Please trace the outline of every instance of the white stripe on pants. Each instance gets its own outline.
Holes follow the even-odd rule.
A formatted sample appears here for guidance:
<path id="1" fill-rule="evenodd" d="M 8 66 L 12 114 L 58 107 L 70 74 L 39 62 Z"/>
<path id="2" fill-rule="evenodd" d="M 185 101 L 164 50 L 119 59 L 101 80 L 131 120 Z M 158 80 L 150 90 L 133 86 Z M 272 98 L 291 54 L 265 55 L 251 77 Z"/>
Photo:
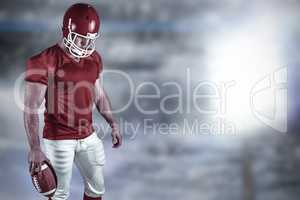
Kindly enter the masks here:
<path id="1" fill-rule="evenodd" d="M 89 136 L 83 139 L 65 140 L 51 140 L 43 138 L 44 150 L 47 157 L 51 162 L 55 170 L 58 180 L 58 185 L 57 190 L 52 200 L 65 200 L 68 198 L 69 194 L 70 183 L 72 175 L 73 161 L 79 170 L 82 177 L 84 181 L 84 190 L 86 195 L 94 198 L 99 197 L 103 195 L 105 191 L 104 185 L 103 170 L 103 166 L 105 163 L 105 157 L 102 140 L 98 137 L 95 132 Z"/>

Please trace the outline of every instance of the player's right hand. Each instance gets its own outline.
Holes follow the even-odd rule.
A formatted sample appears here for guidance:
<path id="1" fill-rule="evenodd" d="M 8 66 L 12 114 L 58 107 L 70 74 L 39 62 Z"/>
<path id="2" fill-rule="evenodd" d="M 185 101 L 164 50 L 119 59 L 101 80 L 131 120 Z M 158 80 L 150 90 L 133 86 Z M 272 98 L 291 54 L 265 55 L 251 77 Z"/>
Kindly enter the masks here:
<path id="1" fill-rule="evenodd" d="M 28 156 L 29 170 L 29 171 L 31 174 L 31 175 L 35 173 L 35 172 L 39 172 L 41 170 L 41 166 L 44 161 L 49 161 L 49 160 L 45 155 L 40 148 L 30 149 Z"/>

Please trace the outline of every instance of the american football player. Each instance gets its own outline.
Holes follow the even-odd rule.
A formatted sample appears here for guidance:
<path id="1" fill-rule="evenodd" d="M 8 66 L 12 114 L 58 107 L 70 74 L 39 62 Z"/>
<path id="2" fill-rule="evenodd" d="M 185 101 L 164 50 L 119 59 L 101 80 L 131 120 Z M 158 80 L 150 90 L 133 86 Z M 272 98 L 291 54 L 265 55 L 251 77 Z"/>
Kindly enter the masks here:
<path id="1" fill-rule="evenodd" d="M 120 146 L 122 142 L 122 137 L 119 131 L 118 125 L 112 114 L 109 98 L 100 84 L 100 80 L 99 76 L 103 69 L 103 66 L 100 54 L 95 49 L 95 41 L 99 35 L 100 21 L 99 17 L 95 9 L 90 5 L 82 3 L 78 3 L 71 6 L 66 12 L 64 16 L 62 30 L 63 36 L 61 41 L 38 54 L 28 59 L 26 66 L 24 112 L 24 124 L 30 148 L 28 156 L 29 166 L 30 173 L 38 172 L 41 168 L 41 163 L 46 160 L 52 164 L 56 174 L 58 183 L 56 192 L 52 198 L 54 200 L 63 200 L 68 199 L 73 162 L 77 166 L 84 181 L 84 189 L 83 200 L 101 200 L 105 190 L 103 175 L 103 168 L 105 161 L 105 157 L 102 140 L 97 136 L 96 129 L 92 124 L 92 109 L 94 105 L 110 126 L 112 129 L 112 139 L 113 147 L 116 148 Z M 45 104 L 43 136 L 40 144 L 40 140 L 38 131 L 39 127 L 39 123 L 38 110 L 42 104 L 45 99 Z"/>

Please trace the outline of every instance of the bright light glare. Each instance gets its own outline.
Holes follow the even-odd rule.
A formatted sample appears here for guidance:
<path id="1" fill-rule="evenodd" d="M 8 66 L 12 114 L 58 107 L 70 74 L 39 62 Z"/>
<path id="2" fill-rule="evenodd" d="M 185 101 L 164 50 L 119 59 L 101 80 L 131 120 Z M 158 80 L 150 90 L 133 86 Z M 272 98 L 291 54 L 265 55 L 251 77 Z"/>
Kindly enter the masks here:
<path id="1" fill-rule="evenodd" d="M 211 39 L 208 44 L 207 66 L 209 66 L 210 76 L 210 80 L 217 82 L 222 81 L 228 82 L 233 80 L 237 83 L 227 91 L 227 112 L 225 117 L 235 123 L 239 131 L 240 130 L 248 130 L 253 128 L 259 124 L 256 118 L 252 115 L 249 102 L 251 89 L 256 82 L 260 80 L 265 76 L 282 66 L 280 55 L 280 42 L 277 35 L 279 30 L 274 18 L 264 17 L 255 19 L 251 22 L 217 34 L 211 37 Z M 271 99 L 272 99 L 272 93 L 265 96 L 260 103 L 260 107 L 267 112 L 270 112 L 273 107 Z"/>

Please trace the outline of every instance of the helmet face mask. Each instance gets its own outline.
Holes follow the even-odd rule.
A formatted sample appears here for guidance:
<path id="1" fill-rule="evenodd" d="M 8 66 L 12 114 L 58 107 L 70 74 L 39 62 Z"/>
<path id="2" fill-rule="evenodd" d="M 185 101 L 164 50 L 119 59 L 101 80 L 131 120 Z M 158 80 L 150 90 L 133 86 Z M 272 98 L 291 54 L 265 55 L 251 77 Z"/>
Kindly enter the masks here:
<path id="1" fill-rule="evenodd" d="M 94 52 L 95 48 L 95 42 L 99 35 L 98 33 L 100 25 L 100 20 L 96 11 L 93 7 L 87 4 L 82 3 L 78 3 L 71 6 L 66 12 L 64 16 L 63 27 L 63 43 L 64 45 L 71 55 L 77 58 L 82 58 L 90 56 Z"/>
<path id="2" fill-rule="evenodd" d="M 78 33 L 71 31 L 71 28 L 69 28 L 69 31 L 68 36 L 63 38 L 63 42 L 65 46 L 69 51 L 69 53 L 73 56 L 78 58 L 82 58 L 87 57 L 91 55 L 95 49 L 95 43 L 96 39 L 100 36 L 97 34 L 92 34 L 88 33 L 87 36 L 82 35 Z"/>

